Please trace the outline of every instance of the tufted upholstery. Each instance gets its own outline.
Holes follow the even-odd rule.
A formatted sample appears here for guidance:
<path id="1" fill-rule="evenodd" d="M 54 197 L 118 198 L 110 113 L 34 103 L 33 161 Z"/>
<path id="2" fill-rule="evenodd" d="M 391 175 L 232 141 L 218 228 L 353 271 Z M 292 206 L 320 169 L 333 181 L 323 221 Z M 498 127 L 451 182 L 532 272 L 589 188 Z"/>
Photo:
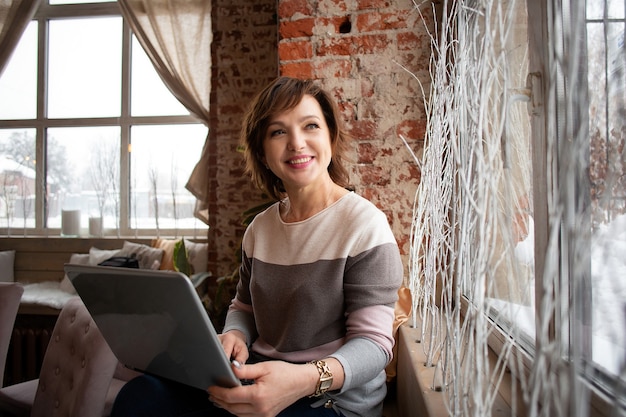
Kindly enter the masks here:
<path id="1" fill-rule="evenodd" d="M 0 388 L 4 386 L 3 381 L 7 354 L 14 325 L 22 294 L 24 290 L 21 284 L 0 282 Z"/>
<path id="2" fill-rule="evenodd" d="M 35 382 L 29 381 L 0 389 L 0 403 L 13 402 L 12 406 L 27 407 L 32 404 L 31 417 L 99 417 L 103 415 L 106 398 L 118 361 L 104 340 L 80 298 L 72 298 L 63 308 L 58 318 L 43 360 L 40 376 L 34 394 Z M 22 415 L 28 415 L 27 409 Z"/>

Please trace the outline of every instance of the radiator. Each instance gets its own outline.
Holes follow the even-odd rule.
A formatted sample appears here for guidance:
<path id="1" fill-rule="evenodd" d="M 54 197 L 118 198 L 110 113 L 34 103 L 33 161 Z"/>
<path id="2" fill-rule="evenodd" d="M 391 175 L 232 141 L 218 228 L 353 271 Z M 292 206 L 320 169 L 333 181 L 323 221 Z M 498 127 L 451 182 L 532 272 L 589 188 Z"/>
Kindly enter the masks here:
<path id="1" fill-rule="evenodd" d="M 4 385 L 6 386 L 25 381 L 38 378 L 43 358 L 51 336 L 52 329 L 47 327 L 37 328 L 33 328 L 25 327 L 21 328 L 16 326 L 13 330 L 5 368 Z"/>

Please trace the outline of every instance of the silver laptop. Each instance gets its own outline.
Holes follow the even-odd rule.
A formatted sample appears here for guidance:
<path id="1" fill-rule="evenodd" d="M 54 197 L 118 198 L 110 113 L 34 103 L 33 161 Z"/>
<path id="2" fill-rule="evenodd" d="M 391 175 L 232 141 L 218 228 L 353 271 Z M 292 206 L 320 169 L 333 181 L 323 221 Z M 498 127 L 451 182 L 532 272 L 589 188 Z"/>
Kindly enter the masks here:
<path id="1" fill-rule="evenodd" d="M 215 330 L 190 280 L 181 273 L 170 271 L 160 271 L 115 267 L 93 266 L 66 264 L 65 271 L 111 349 L 121 363 L 132 369 L 172 380 L 204 390 L 213 385 L 232 387 L 241 384 L 233 372 L 229 361 L 220 343 Z"/>

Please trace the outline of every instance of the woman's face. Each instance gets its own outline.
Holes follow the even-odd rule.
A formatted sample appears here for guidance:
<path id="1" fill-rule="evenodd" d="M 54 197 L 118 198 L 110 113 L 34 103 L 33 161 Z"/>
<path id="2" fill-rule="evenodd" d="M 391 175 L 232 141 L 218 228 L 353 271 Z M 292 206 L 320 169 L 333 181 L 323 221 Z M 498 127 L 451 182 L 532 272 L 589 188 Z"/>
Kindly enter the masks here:
<path id="1" fill-rule="evenodd" d="M 330 133 L 320 106 L 316 99 L 309 95 L 305 95 L 297 106 L 292 109 L 276 115 L 271 119 L 264 137 L 263 146 L 265 156 L 264 161 L 276 176 L 282 180 L 286 191 L 301 189 L 311 186 L 315 186 L 329 179 L 328 169 L 332 155 Z"/>

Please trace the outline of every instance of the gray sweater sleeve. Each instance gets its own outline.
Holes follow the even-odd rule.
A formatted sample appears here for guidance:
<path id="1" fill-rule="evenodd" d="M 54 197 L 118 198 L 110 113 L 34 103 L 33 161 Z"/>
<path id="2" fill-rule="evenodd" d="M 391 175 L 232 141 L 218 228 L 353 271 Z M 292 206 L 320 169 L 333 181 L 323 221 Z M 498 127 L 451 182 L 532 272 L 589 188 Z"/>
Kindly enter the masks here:
<path id="1" fill-rule="evenodd" d="M 338 360 L 343 367 L 345 376 L 344 384 L 340 392 L 342 393 L 356 387 L 364 385 L 378 376 L 385 368 L 390 359 L 382 348 L 377 344 L 366 338 L 356 338 L 350 340 L 330 356 Z"/>

